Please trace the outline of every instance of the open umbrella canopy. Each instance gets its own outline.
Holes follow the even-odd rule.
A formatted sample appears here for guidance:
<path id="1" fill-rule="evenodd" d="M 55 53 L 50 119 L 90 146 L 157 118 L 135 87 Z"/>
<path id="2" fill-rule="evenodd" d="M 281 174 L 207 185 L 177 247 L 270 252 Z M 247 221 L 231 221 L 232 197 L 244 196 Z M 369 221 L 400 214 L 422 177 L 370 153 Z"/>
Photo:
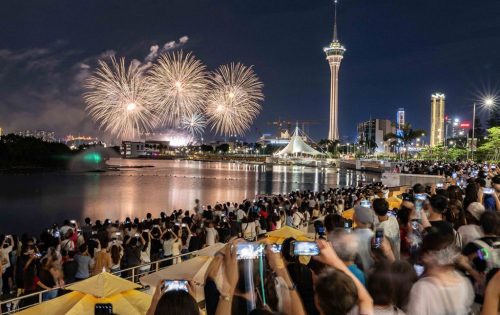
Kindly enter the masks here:
<path id="1" fill-rule="evenodd" d="M 387 198 L 387 200 L 389 204 L 389 208 L 391 209 L 398 208 L 400 207 L 403 200 L 395 196 L 390 196 L 392 197 Z"/>
<path id="2" fill-rule="evenodd" d="M 287 238 L 293 237 L 297 240 L 304 241 L 311 240 L 311 239 L 307 234 L 300 230 L 287 226 L 285 226 L 280 229 L 270 232 L 266 234 L 268 240 L 272 243 L 276 243 L 280 244 Z"/>
<path id="3" fill-rule="evenodd" d="M 208 268 L 213 258 L 208 256 L 198 256 L 182 262 L 168 267 L 140 278 L 140 281 L 143 285 L 151 287 L 151 293 L 153 293 L 157 285 L 163 280 L 187 280 L 191 282 L 196 301 L 200 302 L 200 301 L 204 300 L 204 295 L 203 286 L 205 283 L 205 276 Z"/>
<path id="4" fill-rule="evenodd" d="M 126 291 L 135 289 L 140 287 L 139 285 L 132 282 L 106 272 L 102 272 L 102 273 L 82 281 L 76 283 L 67 287 L 68 290 L 76 291 L 92 295 L 96 297 L 107 297 Z"/>
<path id="5" fill-rule="evenodd" d="M 213 256 L 225 246 L 227 244 L 221 243 L 215 243 L 215 244 L 205 247 L 195 252 L 195 255 L 198 256 Z"/>
<path id="6" fill-rule="evenodd" d="M 93 277 L 75 284 L 68 287 L 72 292 L 40 304 L 17 313 L 21 315 L 38 315 L 43 314 L 60 315 L 65 314 L 69 315 L 94 314 L 94 308 L 96 303 L 112 303 L 114 314 L 141 315 L 145 315 L 151 303 L 152 296 L 134 289 L 140 286 L 131 282 L 104 272 Z"/>

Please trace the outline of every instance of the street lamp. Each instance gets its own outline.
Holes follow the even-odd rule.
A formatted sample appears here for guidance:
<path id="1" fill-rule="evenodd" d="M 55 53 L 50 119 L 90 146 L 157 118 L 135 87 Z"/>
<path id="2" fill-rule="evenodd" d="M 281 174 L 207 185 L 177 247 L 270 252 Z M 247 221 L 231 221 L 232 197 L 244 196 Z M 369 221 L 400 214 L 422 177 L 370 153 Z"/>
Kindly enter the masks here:
<path id="1" fill-rule="evenodd" d="M 474 160 L 474 149 L 475 129 L 476 109 L 476 103 L 473 103 L 473 111 L 472 130 L 471 149 L 471 159 Z M 482 105 L 489 108 L 490 106 L 491 108 L 494 104 L 494 100 L 492 97 L 488 97 L 484 99 L 483 98 L 483 103 Z"/>

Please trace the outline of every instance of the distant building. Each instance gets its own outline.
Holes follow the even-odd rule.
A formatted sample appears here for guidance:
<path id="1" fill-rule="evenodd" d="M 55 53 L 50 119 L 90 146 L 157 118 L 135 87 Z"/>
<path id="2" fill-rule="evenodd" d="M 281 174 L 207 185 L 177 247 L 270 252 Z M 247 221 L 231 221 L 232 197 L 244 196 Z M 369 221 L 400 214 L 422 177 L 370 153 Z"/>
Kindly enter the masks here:
<path id="1" fill-rule="evenodd" d="M 144 157 L 145 155 L 145 143 L 142 141 L 123 141 L 122 143 L 120 152 L 123 158 L 131 158 Z"/>
<path id="2" fill-rule="evenodd" d="M 445 94 L 436 93 L 431 95 L 431 117 L 430 146 L 435 146 L 440 145 L 444 143 L 445 135 Z"/>
<path id="3" fill-rule="evenodd" d="M 380 153 L 389 152 L 389 147 L 385 145 L 385 136 L 390 133 L 395 133 L 396 129 L 392 121 L 387 119 L 372 119 L 365 122 L 359 123 L 357 128 L 358 134 L 358 143 L 363 144 L 368 152 L 370 148 L 374 148 L 374 153 Z"/>
<path id="4" fill-rule="evenodd" d="M 67 135 L 63 140 L 64 143 L 69 147 L 73 149 L 77 149 L 80 145 L 86 146 L 95 145 L 101 143 L 102 143 L 99 139 L 94 137 L 88 136 L 80 136 Z"/>
<path id="5" fill-rule="evenodd" d="M 149 140 L 145 141 L 123 141 L 120 150 L 120 152 L 123 158 L 129 158 L 152 157 L 156 157 L 168 155 L 172 154 L 169 141 Z"/>
<path id="6" fill-rule="evenodd" d="M 34 137 L 38 139 L 40 139 L 47 142 L 56 142 L 55 134 L 56 133 L 52 131 L 38 130 L 33 131 L 31 130 L 25 130 L 23 131 L 18 131 L 17 135 L 25 137 Z"/>

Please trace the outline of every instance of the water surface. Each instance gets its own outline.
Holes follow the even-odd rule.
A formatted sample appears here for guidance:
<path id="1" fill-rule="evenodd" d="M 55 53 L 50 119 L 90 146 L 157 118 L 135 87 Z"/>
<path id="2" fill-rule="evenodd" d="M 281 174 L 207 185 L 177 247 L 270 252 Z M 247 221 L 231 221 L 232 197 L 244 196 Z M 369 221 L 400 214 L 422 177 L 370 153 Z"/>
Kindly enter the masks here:
<path id="1" fill-rule="evenodd" d="M 128 216 L 143 218 L 148 211 L 157 214 L 162 211 L 170 212 L 174 209 L 192 209 L 196 197 L 205 205 L 226 201 L 239 202 L 245 199 L 252 199 L 259 194 L 272 194 L 287 193 L 293 190 L 312 190 L 316 191 L 331 187 L 350 185 L 363 181 L 370 182 L 379 178 L 377 174 L 365 173 L 346 170 L 312 168 L 299 166 L 270 166 L 238 163 L 154 160 L 130 160 L 112 159 L 108 164 L 133 165 L 148 165 L 155 166 L 149 168 L 127 169 L 102 173 L 48 173 L 0 175 L 0 233 L 16 233 L 23 232 L 36 233 L 55 222 L 59 223 L 66 219 L 74 219 L 82 221 L 87 215 L 93 219 L 123 219 Z"/>

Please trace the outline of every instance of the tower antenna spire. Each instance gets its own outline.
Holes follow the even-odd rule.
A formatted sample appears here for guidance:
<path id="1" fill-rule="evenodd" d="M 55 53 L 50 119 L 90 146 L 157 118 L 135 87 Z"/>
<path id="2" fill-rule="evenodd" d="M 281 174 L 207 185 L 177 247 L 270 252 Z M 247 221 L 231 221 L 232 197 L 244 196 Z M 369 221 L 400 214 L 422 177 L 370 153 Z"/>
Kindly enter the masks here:
<path id="1" fill-rule="evenodd" d="M 338 0 L 334 0 L 334 23 L 333 38 L 333 42 L 337 42 L 338 41 L 337 26 L 337 6 Z"/>

